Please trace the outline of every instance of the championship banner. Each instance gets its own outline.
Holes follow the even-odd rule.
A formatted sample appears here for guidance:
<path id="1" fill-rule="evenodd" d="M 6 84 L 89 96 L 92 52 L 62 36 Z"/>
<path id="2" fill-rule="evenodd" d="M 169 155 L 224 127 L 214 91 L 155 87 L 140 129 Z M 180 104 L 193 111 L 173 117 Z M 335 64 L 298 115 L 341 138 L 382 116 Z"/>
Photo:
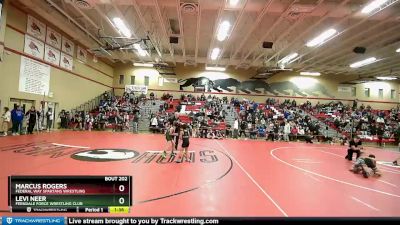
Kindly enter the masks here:
<path id="1" fill-rule="evenodd" d="M 0 0 L 0 24 L 1 24 L 2 18 L 2 10 L 3 6 L 2 8 L 3 4 L 3 0 Z M 0 25 L 0 30 L 1 28 L 1 27 Z"/>
<path id="2" fill-rule="evenodd" d="M 61 39 L 61 34 L 60 34 L 52 29 L 51 27 L 47 27 L 46 39 L 46 43 L 58 49 L 61 49 L 62 40 Z"/>
<path id="3" fill-rule="evenodd" d="M 73 67 L 73 60 L 72 56 L 70 56 L 62 52 L 61 51 L 60 67 L 61 67 L 68 70 L 72 71 Z"/>
<path id="4" fill-rule="evenodd" d="M 44 43 L 28 35 L 25 35 L 25 39 L 24 52 L 30 55 L 40 59 L 43 59 L 44 55 Z"/>
<path id="5" fill-rule="evenodd" d="M 126 85 L 125 88 L 125 92 L 129 92 L 128 93 L 133 91 L 134 92 L 142 93 L 143 94 L 147 94 L 148 90 L 148 87 L 144 85 Z"/>
<path id="6" fill-rule="evenodd" d="M 42 41 L 45 41 L 46 35 L 46 25 L 40 21 L 30 15 L 28 15 L 27 24 L 27 33 L 37 38 Z"/>
<path id="7" fill-rule="evenodd" d="M 0 32 L 2 28 L 3 30 L 3 26 L 4 28 L 6 24 L 3 24 L 3 20 L 2 16 L 5 16 L 2 14 L 3 6 L 3 0 L 0 0 Z M 4 44 L 0 44 L 0 61 L 3 61 L 4 45 Z M 0 42 L 3 42 L 4 43 L 4 32 L 3 34 L 0 38 Z"/>
<path id="8" fill-rule="evenodd" d="M 176 78 L 164 78 L 164 82 L 167 83 L 178 83 L 178 79 Z"/>
<path id="9" fill-rule="evenodd" d="M 19 83 L 19 91 L 29 93 L 41 95 L 45 94 L 46 96 L 49 92 L 50 80 L 50 66 L 35 60 L 31 59 L 27 57 L 21 56 L 20 72 Z"/>
<path id="10" fill-rule="evenodd" d="M 338 86 L 338 92 L 351 93 L 351 88 L 353 87 L 349 86 Z"/>
<path id="11" fill-rule="evenodd" d="M 46 44 L 45 47 L 45 51 L 44 60 L 47 62 L 51 63 L 51 64 L 59 66 L 60 64 L 60 51 L 53 47 L 50 47 L 52 46 Z"/>
<path id="12" fill-rule="evenodd" d="M 73 55 L 75 44 L 70 40 L 64 36 L 62 36 L 62 51 L 71 56 L 73 56 Z"/>
<path id="13" fill-rule="evenodd" d="M 81 61 L 86 63 L 87 61 L 87 51 L 82 48 L 83 47 L 77 46 L 77 59 Z"/>

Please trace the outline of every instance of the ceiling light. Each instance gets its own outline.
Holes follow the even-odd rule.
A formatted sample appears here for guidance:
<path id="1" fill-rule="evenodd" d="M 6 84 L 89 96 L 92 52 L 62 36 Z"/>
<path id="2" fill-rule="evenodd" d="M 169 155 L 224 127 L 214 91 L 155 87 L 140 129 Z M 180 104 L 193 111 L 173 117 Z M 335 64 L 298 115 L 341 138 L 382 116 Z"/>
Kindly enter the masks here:
<path id="1" fill-rule="evenodd" d="M 288 55 L 279 61 L 278 60 L 278 64 L 286 64 L 291 61 L 298 56 L 298 53 L 292 53 Z"/>
<path id="2" fill-rule="evenodd" d="M 113 21 L 118 30 L 126 37 L 129 38 L 131 37 L 131 32 L 125 24 L 121 18 L 117 17 L 116 17 L 112 19 L 114 20 Z"/>
<path id="3" fill-rule="evenodd" d="M 395 51 L 398 53 L 400 53 L 400 48 Z"/>
<path id="4" fill-rule="evenodd" d="M 325 42 L 331 37 L 338 32 L 334 29 L 328 29 L 310 41 L 306 43 L 306 46 L 309 47 L 314 47 L 323 44 Z"/>
<path id="5" fill-rule="evenodd" d="M 224 71 L 227 69 L 224 67 L 210 67 L 206 66 L 205 69 L 211 71 Z"/>
<path id="6" fill-rule="evenodd" d="M 309 76 L 319 76 L 322 74 L 319 72 L 300 72 L 300 75 Z"/>
<path id="7" fill-rule="evenodd" d="M 236 6 L 238 4 L 239 0 L 229 0 L 230 7 L 231 6 Z"/>
<path id="8" fill-rule="evenodd" d="M 373 63 L 377 60 L 375 57 L 371 57 L 366 59 L 365 59 L 354 63 L 349 66 L 352 68 L 357 68 Z"/>
<path id="9" fill-rule="evenodd" d="M 364 7 L 361 12 L 365 14 L 367 14 L 380 7 L 384 4 L 390 0 L 375 0 L 373 1 Z"/>
<path id="10" fill-rule="evenodd" d="M 229 21 L 226 21 L 226 20 L 222 22 L 219 26 L 217 34 L 217 38 L 220 42 L 221 41 L 225 40 L 228 35 L 229 30 L 231 25 L 230 25 Z"/>
<path id="11" fill-rule="evenodd" d="M 134 66 L 141 67 L 153 67 L 153 64 L 149 63 L 133 63 Z"/>
<path id="12" fill-rule="evenodd" d="M 220 48 L 214 48 L 212 51 L 211 56 L 210 56 L 212 60 L 216 60 L 218 57 L 220 52 Z"/>
<path id="13" fill-rule="evenodd" d="M 375 77 L 379 80 L 394 80 L 399 79 L 397 77 L 389 76 L 377 76 L 379 77 Z"/>
<path id="14" fill-rule="evenodd" d="M 148 54 L 147 51 L 143 50 L 140 45 L 141 44 L 135 43 L 137 44 L 133 44 L 133 46 L 137 51 L 140 56 L 146 56 Z"/>

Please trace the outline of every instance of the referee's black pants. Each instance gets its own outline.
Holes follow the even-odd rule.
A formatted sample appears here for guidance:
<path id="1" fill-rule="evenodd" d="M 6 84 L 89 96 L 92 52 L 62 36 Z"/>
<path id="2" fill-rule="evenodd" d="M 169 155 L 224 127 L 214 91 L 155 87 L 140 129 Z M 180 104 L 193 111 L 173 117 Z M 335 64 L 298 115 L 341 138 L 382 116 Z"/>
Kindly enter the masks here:
<path id="1" fill-rule="evenodd" d="M 358 159 L 360 157 L 361 153 L 361 151 L 359 150 L 348 149 L 347 152 L 347 154 L 345 158 L 349 160 L 350 161 L 352 160 L 353 154 L 354 153 L 356 153 L 356 159 Z"/>

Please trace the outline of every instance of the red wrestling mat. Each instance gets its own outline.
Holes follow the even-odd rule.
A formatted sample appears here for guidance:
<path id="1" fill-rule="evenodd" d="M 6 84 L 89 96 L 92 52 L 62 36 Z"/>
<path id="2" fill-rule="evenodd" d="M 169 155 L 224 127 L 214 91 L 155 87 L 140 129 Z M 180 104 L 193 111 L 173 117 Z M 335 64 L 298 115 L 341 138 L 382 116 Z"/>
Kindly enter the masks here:
<path id="1" fill-rule="evenodd" d="M 25 136 L 18 136 L 1 138 L 0 147 L 0 210 L 7 210 L 7 176 L 12 175 L 133 175 L 133 205 L 130 216 L 277 216 L 400 216 L 400 209 L 398 205 L 400 198 L 400 169 L 386 165 L 378 165 L 383 173 L 383 177 L 366 179 L 348 171 L 352 163 L 344 159 L 346 147 L 325 145 L 258 141 L 190 139 L 191 161 L 178 164 L 175 157 L 160 158 L 161 152 L 165 147 L 164 135 L 97 132 L 80 132 L 65 131 Z M 376 149 L 367 149 L 367 152 L 375 154 L 378 161 L 393 161 L 400 153 Z M 94 216 L 99 214 L 78 214 L 82 216 Z"/>

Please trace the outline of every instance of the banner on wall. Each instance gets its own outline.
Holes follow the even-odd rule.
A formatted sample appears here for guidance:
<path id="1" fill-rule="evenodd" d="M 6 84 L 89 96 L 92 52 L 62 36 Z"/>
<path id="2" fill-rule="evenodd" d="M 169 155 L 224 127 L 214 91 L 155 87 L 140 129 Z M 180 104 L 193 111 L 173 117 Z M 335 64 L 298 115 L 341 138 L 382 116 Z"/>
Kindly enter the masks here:
<path id="1" fill-rule="evenodd" d="M 0 1 L 0 30 L 1 32 L 2 24 L 2 18 L 3 2 L 5 1 L 1 0 Z M 4 44 L 0 44 L 0 61 L 4 61 L 3 60 Z M 0 37 L 0 41 L 3 42 L 4 42 L 4 37 L 2 37 L 1 39 Z"/>
<path id="2" fill-rule="evenodd" d="M 77 59 L 83 62 L 87 62 L 87 51 L 82 48 L 83 47 L 77 46 Z"/>
<path id="3" fill-rule="evenodd" d="M 52 29 L 51 27 L 47 27 L 46 38 L 46 43 L 58 49 L 61 49 L 61 45 L 62 43 L 61 38 L 61 34 L 60 34 Z"/>
<path id="4" fill-rule="evenodd" d="M 61 67 L 68 70 L 72 71 L 73 67 L 73 58 L 70 56 L 62 52 L 61 51 L 60 66 Z"/>
<path id="5" fill-rule="evenodd" d="M 176 78 L 164 78 L 164 82 L 169 83 L 178 83 L 178 79 Z"/>
<path id="6" fill-rule="evenodd" d="M 34 94 L 43 95 L 43 94 L 48 95 L 50 86 L 50 66 L 35 60 L 31 59 L 27 57 L 21 56 L 20 72 L 19 83 L 19 91 L 22 92 L 30 93 Z"/>
<path id="7" fill-rule="evenodd" d="M 25 35 L 25 39 L 24 52 L 30 55 L 40 59 L 43 59 L 44 55 L 44 43 L 39 40 L 28 35 Z"/>
<path id="8" fill-rule="evenodd" d="M 347 93 L 351 93 L 352 89 L 352 86 L 338 86 L 338 92 Z"/>
<path id="9" fill-rule="evenodd" d="M 30 15 L 28 15 L 27 24 L 27 33 L 33 36 L 42 41 L 45 41 L 46 35 L 46 25 L 40 21 Z"/>
<path id="10" fill-rule="evenodd" d="M 2 17 L 2 10 L 3 6 L 2 8 L 3 4 L 3 0 L 0 0 L 0 23 L 1 25 Z M 0 25 L 0 29 L 1 31 L 1 27 Z"/>
<path id="11" fill-rule="evenodd" d="M 63 36 L 62 37 L 62 51 L 67 54 L 71 56 L 73 56 L 74 49 L 75 45 L 72 41 L 67 38 Z"/>
<path id="12" fill-rule="evenodd" d="M 128 92 L 129 93 L 133 91 L 134 92 L 140 93 L 147 94 L 148 90 L 148 87 L 144 85 L 126 85 L 125 88 L 125 92 Z"/>
<path id="13" fill-rule="evenodd" d="M 51 64 L 59 66 L 60 64 L 60 51 L 57 49 L 51 46 L 46 44 L 45 47 L 45 51 L 44 60 L 47 62 L 51 63 Z"/>

